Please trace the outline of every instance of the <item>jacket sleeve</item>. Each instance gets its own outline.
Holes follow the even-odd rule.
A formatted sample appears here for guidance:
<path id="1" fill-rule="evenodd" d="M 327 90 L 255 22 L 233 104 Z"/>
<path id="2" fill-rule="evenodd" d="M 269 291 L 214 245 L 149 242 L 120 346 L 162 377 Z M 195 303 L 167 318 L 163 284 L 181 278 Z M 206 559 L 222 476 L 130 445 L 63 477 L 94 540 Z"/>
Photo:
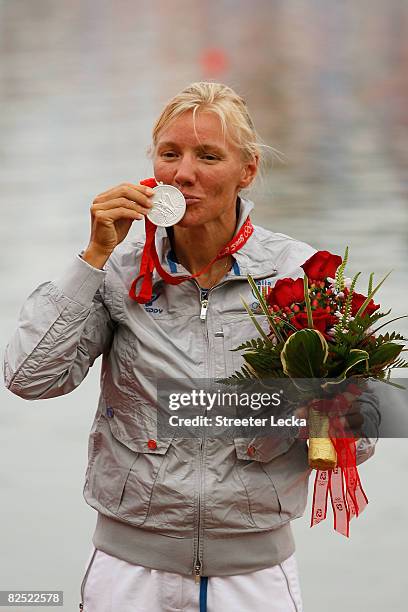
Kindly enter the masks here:
<path id="1" fill-rule="evenodd" d="M 103 290 L 106 271 L 94 268 L 78 256 L 57 280 L 41 284 L 29 295 L 20 312 L 17 328 L 6 348 L 4 362 L 4 376 L 6 387 L 15 394 L 29 400 L 50 398 L 68 393 L 77 387 L 85 377 L 98 356 L 109 349 L 113 334 L 114 325 L 103 299 Z"/>

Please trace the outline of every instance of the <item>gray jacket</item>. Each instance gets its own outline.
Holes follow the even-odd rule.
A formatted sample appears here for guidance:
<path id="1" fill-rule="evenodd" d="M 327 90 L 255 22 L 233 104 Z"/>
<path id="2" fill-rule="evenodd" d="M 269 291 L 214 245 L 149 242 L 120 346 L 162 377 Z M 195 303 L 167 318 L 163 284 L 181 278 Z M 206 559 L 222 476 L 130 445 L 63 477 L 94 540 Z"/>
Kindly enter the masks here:
<path id="1" fill-rule="evenodd" d="M 93 540 L 95 547 L 132 563 L 182 574 L 227 575 L 250 572 L 282 562 L 295 550 L 289 521 L 304 514 L 310 470 L 307 461 L 307 444 L 294 436 L 282 438 L 260 436 L 250 440 L 243 438 L 158 438 L 156 426 L 157 379 L 169 377 L 191 379 L 226 377 L 243 364 L 241 355 L 230 350 L 257 333 L 242 304 L 241 294 L 248 304 L 255 301 L 246 277 L 249 273 L 262 285 L 274 284 L 278 278 L 303 274 L 299 266 L 316 251 L 311 247 L 290 237 L 258 228 L 235 257 L 234 266 L 224 279 L 207 293 L 193 280 L 172 287 L 155 275 L 153 299 L 143 306 L 128 298 L 129 287 L 138 270 L 143 241 L 123 243 L 116 248 L 102 271 L 92 267 L 78 256 L 57 280 L 41 284 L 27 299 L 21 311 L 17 330 L 6 348 L 4 369 L 6 385 L 12 392 L 28 400 L 46 399 L 69 393 L 79 385 L 98 356 L 102 354 L 101 395 L 90 433 L 84 491 L 85 501 L 99 512 Z M 187 272 L 172 259 L 169 240 L 164 230 L 159 230 L 155 243 L 163 266 L 174 274 Z M 358 445 L 358 464 L 374 452 L 374 442 L 363 438 Z M 250 201 L 241 199 L 239 226 L 253 207 Z"/>

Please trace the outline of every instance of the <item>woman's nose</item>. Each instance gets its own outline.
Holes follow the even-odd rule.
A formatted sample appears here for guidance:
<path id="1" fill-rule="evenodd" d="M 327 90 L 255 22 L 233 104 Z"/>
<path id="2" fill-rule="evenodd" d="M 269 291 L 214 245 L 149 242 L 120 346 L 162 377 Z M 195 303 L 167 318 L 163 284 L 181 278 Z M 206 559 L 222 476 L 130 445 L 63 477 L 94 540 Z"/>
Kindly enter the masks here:
<path id="1" fill-rule="evenodd" d="M 195 177 L 196 172 L 194 162 L 190 156 L 183 155 L 178 162 L 174 179 L 177 184 L 181 185 L 194 183 Z"/>

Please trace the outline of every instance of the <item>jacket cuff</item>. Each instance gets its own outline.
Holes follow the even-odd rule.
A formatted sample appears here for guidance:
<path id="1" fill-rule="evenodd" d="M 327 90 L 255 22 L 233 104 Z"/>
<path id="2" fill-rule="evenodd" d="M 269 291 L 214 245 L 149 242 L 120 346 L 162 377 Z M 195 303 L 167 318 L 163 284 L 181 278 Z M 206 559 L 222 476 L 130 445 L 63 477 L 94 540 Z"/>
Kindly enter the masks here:
<path id="1" fill-rule="evenodd" d="M 89 264 L 77 255 L 69 267 L 65 269 L 63 273 L 52 282 L 62 293 L 66 297 L 85 307 L 90 306 L 97 291 L 100 287 L 104 280 L 106 275 L 106 270 L 102 270 L 94 267 Z"/>

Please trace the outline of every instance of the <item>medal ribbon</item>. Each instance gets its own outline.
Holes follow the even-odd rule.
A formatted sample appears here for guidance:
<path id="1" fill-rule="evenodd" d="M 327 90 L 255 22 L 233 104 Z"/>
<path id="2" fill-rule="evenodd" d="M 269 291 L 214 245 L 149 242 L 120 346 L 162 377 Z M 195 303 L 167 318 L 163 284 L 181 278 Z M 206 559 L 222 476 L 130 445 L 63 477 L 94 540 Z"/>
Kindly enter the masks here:
<path id="1" fill-rule="evenodd" d="M 355 438 L 347 438 L 341 425 L 338 420 L 336 424 L 340 430 L 340 434 L 345 437 L 330 437 L 337 454 L 337 465 L 334 469 L 316 471 L 312 506 L 311 527 L 326 519 L 328 493 L 330 496 L 334 518 L 334 529 L 343 535 L 349 538 L 349 523 L 352 518 L 359 515 L 369 503 L 361 484 L 356 463 L 356 449 Z"/>
<path id="2" fill-rule="evenodd" d="M 155 268 L 164 281 L 173 285 L 177 285 L 185 281 L 199 276 L 208 271 L 214 262 L 230 254 L 237 252 L 247 241 L 252 234 L 254 229 L 251 221 L 248 215 L 246 220 L 238 232 L 227 245 L 224 246 L 214 259 L 209 262 L 203 269 L 192 275 L 182 275 L 175 277 L 164 270 L 160 263 L 155 244 L 155 236 L 157 227 L 145 216 L 146 241 L 144 247 L 138 276 L 132 282 L 129 292 L 129 297 L 139 303 L 144 304 L 149 302 L 152 297 L 152 279 Z M 153 188 L 157 185 L 155 178 L 142 180 L 140 184 Z M 141 281 L 140 291 L 136 293 L 137 284 Z"/>

